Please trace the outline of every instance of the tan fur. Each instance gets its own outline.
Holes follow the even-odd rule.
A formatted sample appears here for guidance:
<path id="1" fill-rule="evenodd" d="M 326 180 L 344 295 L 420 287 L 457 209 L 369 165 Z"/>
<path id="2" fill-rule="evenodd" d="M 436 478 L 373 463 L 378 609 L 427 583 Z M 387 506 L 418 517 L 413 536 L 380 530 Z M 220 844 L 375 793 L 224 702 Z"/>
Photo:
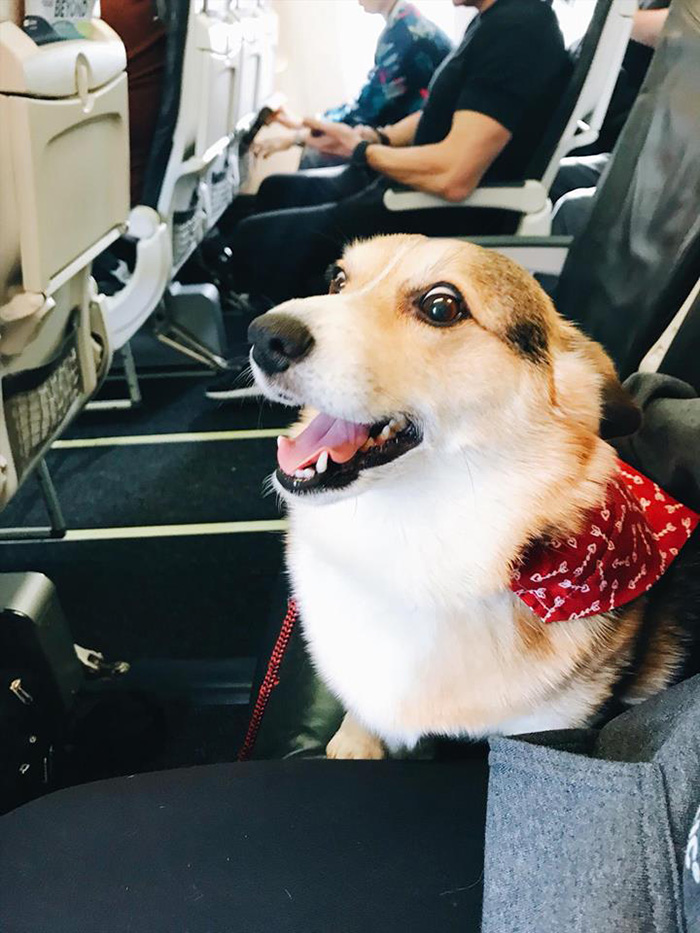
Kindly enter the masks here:
<path id="1" fill-rule="evenodd" d="M 522 649 L 527 654 L 531 654 L 538 658 L 550 658 L 556 650 L 550 635 L 549 626 L 533 613 L 523 604 L 522 609 L 516 606 L 514 610 L 514 621 Z"/>
<path id="2" fill-rule="evenodd" d="M 546 534 L 576 532 L 590 509 L 601 503 L 615 466 L 615 453 L 598 434 L 606 397 L 625 407 L 625 397 L 607 354 L 557 314 L 550 300 L 529 274 L 505 257 L 470 244 L 395 235 L 353 245 L 340 260 L 348 281 L 341 294 L 290 302 L 271 313 L 292 314 L 308 325 L 315 337 L 314 363 L 301 386 L 293 373 L 280 377 L 285 389 L 315 407 L 352 421 L 375 422 L 390 413 L 407 412 L 427 424 L 425 444 L 440 444 L 446 456 L 477 457 L 483 449 L 500 452 L 509 469 L 507 493 L 519 502 L 482 565 L 473 568 L 475 597 L 507 587 L 512 566 L 528 543 Z M 510 629 L 494 633 L 488 619 L 456 619 L 454 626 L 472 626 L 476 647 L 487 634 L 497 647 L 480 667 L 478 682 L 465 684 L 459 646 L 440 657 L 439 677 L 430 677 L 431 656 L 425 658 L 425 680 L 417 691 L 396 705 L 396 732 L 483 733 L 494 720 L 518 724 L 552 696 L 565 712 L 569 703 L 581 722 L 603 705 L 632 656 L 648 600 L 641 598 L 616 614 L 546 625 L 513 596 Z M 672 620 L 659 616 L 646 661 L 629 695 L 636 700 L 662 689 L 675 669 L 681 653 Z M 451 282 L 465 297 L 472 317 L 451 328 L 428 327 L 416 314 L 416 297 L 437 282 Z M 345 553 L 354 546 L 353 526 L 323 543 L 323 557 L 333 568 L 342 567 Z M 313 515 L 306 518 L 303 533 L 293 513 L 289 560 L 293 579 L 302 559 L 294 535 L 312 539 L 321 526 Z M 352 745 L 368 747 L 353 720 L 330 752 L 339 757 L 352 757 Z M 370 563 L 355 568 L 370 591 L 382 591 L 383 567 Z M 543 335 L 547 346 L 530 354 L 513 336 Z M 420 604 L 420 563 L 403 569 L 416 587 L 415 603 Z M 450 552 L 444 556 L 445 577 L 449 579 Z M 357 496 L 358 522 L 363 496 Z M 435 424 L 436 439 L 428 431 Z"/>
<path id="3" fill-rule="evenodd" d="M 372 401 L 377 411 L 398 410 L 406 399 L 419 399 L 428 408 L 442 404 L 437 393 L 486 371 L 498 376 L 502 406 L 486 408 L 479 433 L 471 442 L 477 447 L 483 438 L 508 433 L 512 427 L 508 420 L 513 408 L 506 403 L 519 393 L 537 394 L 550 403 L 542 408 L 542 424 L 531 427 L 545 429 L 553 417 L 568 424 L 564 442 L 576 461 L 562 477 L 562 494 L 553 502 L 533 503 L 530 534 L 537 536 L 550 527 L 575 532 L 583 513 L 600 501 L 613 465 L 609 450 L 601 451 L 598 436 L 604 383 L 616 378 L 613 365 L 603 350 L 558 315 L 550 300 L 531 276 L 505 256 L 465 243 L 426 240 L 422 237 L 387 236 L 354 245 L 342 261 L 348 275 L 347 297 L 355 327 L 366 329 L 363 357 L 364 370 L 382 370 L 382 389 Z M 416 324 L 408 309 L 412 295 L 434 281 L 448 281 L 458 286 L 467 299 L 473 320 L 464 325 L 460 334 Z M 523 320 L 542 325 L 551 346 L 561 356 L 537 366 L 522 362 L 503 339 L 508 327 Z M 421 249 L 421 264 L 399 288 L 400 301 L 397 308 L 397 272 L 406 273 L 403 263 L 373 289 L 371 302 L 353 301 L 353 292 L 360 292 L 393 263 L 398 242 Z M 474 385 L 471 399 L 462 392 L 456 394 L 454 418 L 461 418 L 464 403 L 478 405 L 480 393 Z M 589 483 L 571 483 L 571 468 L 590 475 Z M 343 353 L 342 335 L 333 353 Z M 335 323 L 329 319 L 329 337 Z M 494 383 L 486 389 L 493 396 Z M 435 378 L 444 372 L 449 378 Z"/>
<path id="4" fill-rule="evenodd" d="M 636 703 L 648 698 L 664 689 L 677 674 L 685 658 L 683 643 L 683 636 L 680 629 L 669 610 L 661 606 L 660 610 L 662 614 L 652 627 L 648 648 L 639 666 L 637 674 L 626 695 L 627 701 Z"/>
<path id="5" fill-rule="evenodd" d="M 344 759 L 377 760 L 385 757 L 386 751 L 381 741 L 354 719 L 351 714 L 346 714 L 338 730 L 328 744 L 326 750 L 327 757 L 331 759 Z"/>

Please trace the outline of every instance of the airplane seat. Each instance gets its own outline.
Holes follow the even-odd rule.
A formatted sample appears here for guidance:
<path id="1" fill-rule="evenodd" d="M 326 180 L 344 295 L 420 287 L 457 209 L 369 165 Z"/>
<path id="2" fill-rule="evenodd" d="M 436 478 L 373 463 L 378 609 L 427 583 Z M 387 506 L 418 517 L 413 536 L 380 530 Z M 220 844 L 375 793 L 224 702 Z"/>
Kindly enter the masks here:
<path id="1" fill-rule="evenodd" d="M 227 150 L 219 156 L 212 165 L 207 177 L 206 182 L 208 201 L 208 229 L 212 228 L 230 205 L 237 192 L 240 181 L 236 164 Z"/>
<path id="2" fill-rule="evenodd" d="M 237 96 L 236 157 L 240 184 L 244 184 L 248 177 L 251 163 L 248 149 L 239 145 L 250 131 L 260 110 L 275 92 L 275 64 L 278 35 L 278 21 L 276 13 L 267 5 L 257 0 L 237 0 L 233 13 L 242 27 L 243 43 L 241 53 L 241 75 Z"/>
<path id="3" fill-rule="evenodd" d="M 554 290 L 555 305 L 607 349 L 623 379 L 637 371 L 648 353 L 661 359 L 667 351 L 687 381 L 697 385 L 697 357 L 691 358 L 691 346 L 697 346 L 697 316 L 688 316 L 700 267 L 700 220 L 695 193 L 700 192 L 700 111 L 697 106 L 697 88 L 700 81 L 700 22 L 697 15 L 697 0 L 675 0 L 640 93 L 627 120 L 595 196 L 587 224 L 575 238 L 473 238 L 511 255 L 533 272 L 547 272 L 558 276 Z"/>
<path id="4" fill-rule="evenodd" d="M 522 236 L 544 236 L 550 233 L 552 208 L 549 191 L 562 158 L 573 151 L 596 140 L 606 114 L 631 31 L 633 15 L 637 8 L 637 0 L 597 0 L 586 33 L 576 53 L 571 77 L 538 147 L 529 164 L 523 182 L 485 184 L 478 187 L 468 198 L 458 202 L 448 202 L 438 196 L 412 191 L 388 189 L 384 197 L 384 205 L 393 212 L 444 207 L 496 208 L 513 212 L 518 218 L 515 233 Z"/>
<path id="5" fill-rule="evenodd" d="M 246 178 L 249 158 L 242 143 L 255 120 L 260 91 L 260 61 L 275 55 L 269 37 L 276 32 L 274 13 L 262 18 L 257 3 L 254 10 L 237 3 L 233 10 L 225 0 L 207 0 L 200 9 L 195 3 L 190 8 L 183 68 L 183 89 L 171 153 L 158 200 L 158 211 L 162 218 L 171 218 L 174 276 L 208 234 L 231 203 Z M 213 286 L 170 286 L 155 318 L 155 333 L 163 343 L 212 368 L 223 370 L 228 366 L 222 354 L 224 343 L 220 306 Z"/>
<path id="6" fill-rule="evenodd" d="M 157 200 L 158 212 L 165 218 L 172 216 L 174 273 L 180 268 L 230 204 L 240 188 L 247 165 L 247 155 L 239 151 L 239 144 L 265 100 L 271 96 L 274 89 L 274 59 L 278 20 L 273 12 L 256 4 L 253 8 L 239 4 L 231 10 L 227 2 L 208 0 L 201 8 L 191 2 L 184 56 L 181 100 L 169 157 Z"/>
<path id="7" fill-rule="evenodd" d="M 187 328 L 193 301 L 200 313 L 203 300 L 211 305 L 209 317 L 216 319 L 221 312 L 209 286 L 172 288 L 174 277 L 231 202 L 238 187 L 237 169 L 229 153 L 237 119 L 237 100 L 242 42 L 242 26 L 229 15 L 225 5 L 194 3 L 190 0 L 178 0 L 172 3 L 160 2 L 158 10 L 166 31 L 165 76 L 159 118 L 146 171 L 141 204 L 131 210 L 128 234 L 136 246 L 136 262 L 125 287 L 113 296 L 99 296 L 110 324 L 114 349 L 121 349 L 153 314 L 156 335 L 172 347 L 220 369 L 222 359 Z M 219 326 L 204 327 L 208 333 L 220 331 Z"/>
<path id="8" fill-rule="evenodd" d="M 125 286 L 113 295 L 100 293 L 95 300 L 108 322 L 112 345 L 116 351 L 125 346 L 157 307 L 170 280 L 172 265 L 171 235 L 167 225 L 157 210 L 159 196 L 172 147 L 173 133 L 179 110 L 185 41 L 190 3 L 186 0 L 168 3 L 160 2 L 156 8 L 166 31 L 164 75 L 157 125 L 154 132 L 151 150 L 144 176 L 141 203 L 131 208 L 125 238 L 130 242 L 135 252 L 133 267 Z"/>
<path id="9" fill-rule="evenodd" d="M 91 305 L 89 279 L 92 260 L 121 235 L 126 223 L 129 201 L 126 54 L 120 39 L 104 22 L 92 20 L 90 37 L 39 45 L 12 21 L 0 22 L 0 226 L 0 386 L 3 410 L 0 422 L 0 507 L 4 506 L 52 443 L 85 404 L 108 368 L 111 352 L 109 333 L 100 308 Z"/>
<path id="10" fill-rule="evenodd" d="M 212 5 L 207 4 L 208 26 L 200 32 L 200 50 L 204 53 L 203 68 L 203 89 L 202 100 L 207 102 L 201 109 L 197 143 L 197 152 L 214 156 L 204 177 L 204 192 L 206 215 L 206 232 L 212 229 L 225 210 L 229 207 L 240 185 L 239 167 L 235 149 L 236 130 L 239 117 L 238 92 L 242 76 L 244 39 L 242 25 L 225 10 L 216 19 Z"/>
<path id="11" fill-rule="evenodd" d="M 183 64 L 182 95 L 170 155 L 158 199 L 158 211 L 171 227 L 173 248 L 172 279 L 176 275 L 230 204 L 238 189 L 240 176 L 235 152 L 239 105 L 239 91 L 244 65 L 242 53 L 244 39 L 241 24 L 229 12 L 225 3 L 190 4 Z M 223 355 L 223 327 L 218 294 L 211 284 L 178 286 L 173 283 L 168 289 L 154 321 L 156 335 L 162 343 L 211 368 L 224 370 L 227 365 Z"/>
<path id="12" fill-rule="evenodd" d="M 173 234 L 173 275 L 177 272 L 218 218 L 212 209 L 215 203 L 219 212 L 230 203 L 234 193 L 227 155 L 238 116 L 238 91 L 241 56 L 244 39 L 242 25 L 230 16 L 218 16 L 207 8 L 200 10 L 191 3 L 185 46 L 180 104 L 170 155 L 158 199 L 158 212 L 171 223 Z M 216 187 L 212 198 L 212 180 Z"/>
<path id="13" fill-rule="evenodd" d="M 172 236 L 166 221 L 158 212 L 158 202 L 173 145 L 173 133 L 179 115 L 185 45 L 190 7 L 189 0 L 170 3 L 160 3 L 157 9 L 166 31 L 165 71 L 157 124 L 154 134 L 150 156 L 146 168 L 140 205 L 132 207 L 126 237 L 135 249 L 135 260 L 125 287 L 112 295 L 105 294 L 103 288 L 96 300 L 109 324 L 113 347 L 117 350 L 124 347 L 150 316 L 161 301 L 172 274 L 173 251 Z"/>

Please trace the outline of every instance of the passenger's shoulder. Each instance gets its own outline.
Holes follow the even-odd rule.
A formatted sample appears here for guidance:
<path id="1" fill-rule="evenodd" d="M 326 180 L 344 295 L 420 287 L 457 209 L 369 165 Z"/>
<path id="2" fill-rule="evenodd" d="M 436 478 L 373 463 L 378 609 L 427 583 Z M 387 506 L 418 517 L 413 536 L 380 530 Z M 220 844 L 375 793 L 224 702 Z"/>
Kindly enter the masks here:
<path id="1" fill-rule="evenodd" d="M 546 0 L 497 0 L 496 4 L 491 9 L 493 15 L 491 20 L 501 28 L 507 25 L 511 26 L 539 28 L 546 25 L 558 26 L 557 16 L 552 7 Z"/>
<path id="2" fill-rule="evenodd" d="M 451 48 L 453 43 L 440 27 L 439 27 L 412 4 L 407 4 L 396 21 L 396 26 L 409 32 L 414 39 L 425 39 L 433 41 L 437 44 Z"/>

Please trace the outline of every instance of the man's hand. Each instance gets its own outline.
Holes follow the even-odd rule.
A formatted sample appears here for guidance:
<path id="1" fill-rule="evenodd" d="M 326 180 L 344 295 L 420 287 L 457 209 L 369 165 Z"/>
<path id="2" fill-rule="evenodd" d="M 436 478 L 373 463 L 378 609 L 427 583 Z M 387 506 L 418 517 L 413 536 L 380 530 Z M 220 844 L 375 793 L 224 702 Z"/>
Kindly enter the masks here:
<path id="1" fill-rule="evenodd" d="M 267 122 L 269 124 L 274 123 L 278 123 L 287 129 L 298 130 L 303 127 L 303 121 L 297 116 L 284 107 L 280 107 L 271 114 Z"/>
<path id="2" fill-rule="evenodd" d="M 265 159 L 276 153 L 285 151 L 297 144 L 294 135 L 287 135 L 289 136 L 271 137 L 265 138 L 258 142 L 254 142 L 251 147 L 251 151 L 254 156 Z"/>
<path id="3" fill-rule="evenodd" d="M 310 135 L 308 145 L 325 154 L 349 158 L 357 145 L 363 141 L 364 137 L 360 129 L 355 127 L 350 127 L 345 124 L 308 118 L 303 121 L 305 126 L 318 135 Z"/>

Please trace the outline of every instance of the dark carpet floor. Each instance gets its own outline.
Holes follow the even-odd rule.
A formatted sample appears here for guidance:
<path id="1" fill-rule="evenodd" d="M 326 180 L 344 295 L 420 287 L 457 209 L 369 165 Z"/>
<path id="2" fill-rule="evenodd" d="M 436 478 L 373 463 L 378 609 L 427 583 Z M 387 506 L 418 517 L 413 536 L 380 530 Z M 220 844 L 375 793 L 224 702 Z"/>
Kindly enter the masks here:
<path id="1" fill-rule="evenodd" d="M 77 640 L 122 657 L 218 658 L 248 656 L 256 651 L 258 635 L 268 612 L 267 596 L 271 582 L 281 571 L 282 535 L 272 532 L 193 535 L 76 541 L 46 541 L 0 544 L 0 564 L 4 570 L 37 570 L 46 573 L 55 584 Z M 282 518 L 275 496 L 264 495 L 263 484 L 275 465 L 275 438 L 158 444 L 152 444 L 53 450 L 47 459 L 69 530 L 269 520 Z M 137 411 L 85 413 L 73 425 L 66 438 L 85 438 L 285 427 L 295 415 L 290 410 L 260 404 L 257 400 L 221 404 L 204 398 L 205 377 L 143 381 L 144 404 Z M 0 528 L 45 524 L 47 515 L 35 481 L 31 478 L 0 517 Z"/>
<path id="2" fill-rule="evenodd" d="M 169 378 L 142 379 L 143 405 L 132 411 L 84 412 L 61 440 L 142 436 L 146 443 L 55 449 L 46 457 L 69 530 L 69 539 L 0 543 L 1 571 L 42 571 L 53 581 L 75 642 L 102 651 L 109 660 L 129 660 L 133 670 L 118 684 L 95 682 L 80 699 L 70 731 L 70 751 L 63 757 L 61 783 L 77 783 L 113 774 L 235 759 L 247 722 L 247 692 L 269 617 L 282 570 L 282 533 L 278 530 L 203 534 L 199 524 L 269 521 L 283 518 L 274 496 L 263 495 L 263 482 L 275 467 L 275 438 L 160 443 L 156 435 L 285 428 L 296 413 L 254 400 L 218 404 L 205 398 L 208 375 L 177 374 Z M 31 477 L 0 517 L 0 528 L 46 524 L 46 513 L 36 480 Z M 101 395 L 125 395 L 123 382 L 110 380 Z M 70 541 L 71 530 L 94 535 L 97 528 L 99 537 Z M 191 525 L 184 534 L 170 534 L 168 525 Z M 112 529 L 135 528 L 126 539 Z M 160 537 L 146 536 L 157 525 Z"/>
<path id="3" fill-rule="evenodd" d="M 133 540 L 4 544 L 0 551 L 4 571 L 34 570 L 45 573 L 54 583 L 76 642 L 103 651 L 108 657 L 132 660 L 143 658 L 200 658 L 245 657 L 255 654 L 269 611 L 270 582 L 282 571 L 282 536 L 272 533 L 263 533 Z"/>
<path id="4" fill-rule="evenodd" d="M 227 402 L 215 402 L 204 398 L 204 390 L 210 380 L 206 377 L 194 377 L 188 375 L 142 381 L 143 405 L 136 410 L 84 412 L 70 427 L 64 438 L 150 434 L 187 431 L 221 431 L 276 427 L 291 423 L 294 416 L 294 410 L 271 404 L 261 399 L 236 400 Z M 109 381 L 99 397 L 127 396 L 122 383 Z"/>
<path id="5" fill-rule="evenodd" d="M 59 494 L 65 518 L 70 528 L 92 528 L 274 519 L 281 517 L 276 497 L 262 494 L 264 481 L 274 468 L 276 441 L 272 438 L 258 440 L 152 444 L 141 444 L 136 446 L 83 448 L 52 451 L 46 461 Z M 3 524 L 24 525 L 41 523 L 46 518 L 43 503 L 36 497 L 36 489 L 29 486 L 10 505 L 3 516 Z"/>

